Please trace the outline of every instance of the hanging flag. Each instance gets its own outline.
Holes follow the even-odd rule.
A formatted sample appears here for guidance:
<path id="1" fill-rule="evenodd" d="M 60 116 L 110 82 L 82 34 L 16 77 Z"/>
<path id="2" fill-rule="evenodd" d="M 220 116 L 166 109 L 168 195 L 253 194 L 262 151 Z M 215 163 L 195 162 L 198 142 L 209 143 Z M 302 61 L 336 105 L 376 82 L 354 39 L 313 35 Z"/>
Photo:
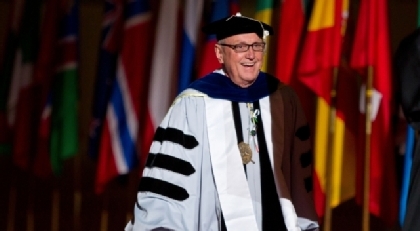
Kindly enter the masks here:
<path id="1" fill-rule="evenodd" d="M 330 206 L 335 207 L 345 200 L 354 196 L 354 160 L 354 153 L 345 147 L 344 142 L 352 138 L 347 136 L 352 134 L 346 131 L 348 125 L 344 113 L 346 110 L 342 108 L 340 97 L 347 97 L 344 93 L 338 92 L 339 88 L 341 92 L 340 84 L 345 81 L 346 69 L 340 68 L 341 55 L 343 39 L 348 15 L 348 0 L 329 1 L 327 0 L 317 0 L 314 4 L 303 47 L 298 68 L 298 72 L 299 80 L 317 95 L 314 141 L 314 160 L 315 164 L 314 185 L 314 197 L 317 214 L 321 218 L 324 214 L 325 206 L 326 168 L 331 167 L 331 177 Z M 337 100 L 335 105 L 331 105 L 331 94 L 334 71 L 338 71 L 337 81 L 341 82 L 337 87 Z M 334 126 L 334 137 L 329 141 L 329 121 L 331 106 L 337 109 L 336 118 Z M 328 153 L 328 145 L 333 145 L 332 152 L 332 166 L 327 166 L 326 161 Z M 346 179 L 343 178 L 345 172 Z"/>
<path id="2" fill-rule="evenodd" d="M 63 161 L 76 155 L 78 150 L 78 110 L 77 106 L 78 100 L 78 56 L 79 26 L 79 0 L 66 0 L 67 4 L 63 4 L 64 10 L 64 14 L 60 21 L 59 36 L 57 46 L 56 63 L 57 61 L 51 92 L 52 102 L 51 119 L 50 150 L 51 165 L 54 173 L 57 174 L 61 173 Z"/>
<path id="3" fill-rule="evenodd" d="M 36 91 L 33 97 L 33 102 L 37 105 L 33 116 L 37 119 L 36 138 L 36 148 L 32 168 L 34 174 L 39 177 L 44 178 L 52 175 L 52 170 L 50 158 L 50 131 L 52 103 L 51 100 L 51 87 L 55 72 L 56 59 L 57 55 L 58 32 L 61 27 L 60 22 L 60 17 L 63 17 L 65 9 L 60 8 L 60 1 L 54 0 L 47 0 L 45 3 L 45 13 L 42 25 L 41 32 L 42 35 L 40 43 L 40 47 L 37 59 L 34 66 L 34 83 Z"/>
<path id="4" fill-rule="evenodd" d="M 277 32 L 277 46 L 275 72 L 275 76 L 280 79 L 280 81 L 293 87 L 299 98 L 310 126 L 312 128 L 314 128 L 314 120 L 315 108 L 314 103 L 315 95 L 303 84 L 299 80 L 297 76 L 296 69 L 301 51 L 301 46 L 304 36 L 306 16 L 306 10 L 307 6 L 303 4 L 303 1 L 285 0 L 281 2 L 280 11 L 280 15 Z M 294 23 L 290 23 L 292 20 Z"/>
<path id="5" fill-rule="evenodd" d="M 107 107 L 110 97 L 115 79 L 117 60 L 117 56 L 121 48 L 121 42 L 123 30 L 124 16 L 124 0 L 107 0 L 104 5 L 104 16 L 102 24 L 102 32 L 100 46 L 98 67 L 96 79 L 92 111 L 92 120 L 90 125 L 88 151 L 89 156 L 94 159 L 97 159 L 100 139 Z"/>
<path id="6" fill-rule="evenodd" d="M 36 116 L 28 116 L 34 114 L 36 104 L 32 101 L 34 96 L 33 79 L 33 68 L 38 52 L 39 26 L 40 22 L 41 4 L 40 0 L 34 1 L 25 1 L 23 15 L 19 35 L 19 46 L 15 56 L 13 72 L 7 106 L 7 117 L 9 125 L 12 129 L 12 148 L 13 162 L 19 167 L 23 169 L 28 169 L 32 160 L 33 150 L 35 146 Z"/>
<path id="7" fill-rule="evenodd" d="M 23 11 L 24 1 L 22 0 L 13 0 L 11 3 L 11 8 L 9 22 L 8 32 L 4 48 L 5 49 L 2 54 L 3 56 L 0 65 L 0 131 L 2 131 L 0 134 L 0 154 L 7 154 L 11 153 L 11 133 L 9 124 L 7 120 L 7 105 L 11 82 L 13 69 L 13 65 L 15 58 L 16 52 L 19 44 L 18 41 L 22 15 Z"/>
<path id="8" fill-rule="evenodd" d="M 178 89 L 178 93 L 179 93 L 186 89 L 192 80 L 193 72 L 193 68 L 195 63 L 196 55 L 195 49 L 196 49 L 197 38 L 203 10 L 204 0 L 187 0 L 185 4 L 184 21 L 183 31 L 182 38 L 182 47 L 180 59 L 179 78 Z"/>
<path id="9" fill-rule="evenodd" d="M 239 4 L 238 0 L 230 0 L 230 4 L 229 8 L 230 10 L 230 14 L 233 15 L 239 12 L 240 12 Z"/>
<path id="10" fill-rule="evenodd" d="M 287 84 L 291 84 L 295 78 L 293 78 L 295 73 L 298 54 L 299 52 L 299 46 L 303 36 L 302 35 L 304 30 L 305 22 L 305 7 L 302 1 L 289 0 L 285 0 L 281 2 L 280 11 L 280 16 L 278 26 L 278 34 L 276 58 L 277 62 L 275 73 L 278 78 L 283 82 Z M 290 23 L 292 20 L 294 23 Z"/>
<path id="11" fill-rule="evenodd" d="M 256 10 L 255 19 L 256 19 L 265 23 L 269 25 L 271 25 L 273 6 L 273 0 L 257 0 L 256 6 Z M 265 56 L 261 69 L 262 71 L 267 72 L 268 70 L 268 65 L 267 65 L 269 58 L 269 51 L 270 49 L 269 44 L 270 38 L 266 38 L 266 48 L 267 46 L 264 56 Z"/>
<path id="12" fill-rule="evenodd" d="M 95 187 L 96 193 L 101 193 L 109 181 L 119 175 L 127 174 L 131 170 L 138 165 L 138 159 L 140 153 L 136 144 L 139 130 L 139 123 L 146 108 L 145 93 L 147 86 L 143 83 L 147 81 L 147 72 L 150 42 L 151 18 L 150 8 L 147 0 L 133 0 L 126 3 L 123 10 L 125 14 L 123 36 L 121 51 L 118 56 L 115 82 L 112 87 L 112 90 L 106 113 L 106 117 L 100 142 Z M 141 153 L 141 158 L 147 157 L 147 153 Z"/>
<path id="13" fill-rule="evenodd" d="M 176 67 L 174 62 L 176 53 L 177 24 L 179 1 L 175 0 L 173 1 L 166 1 L 162 2 L 159 12 L 159 16 L 157 24 L 157 30 L 155 36 L 156 40 L 153 53 L 149 91 L 147 116 L 143 138 L 142 149 L 142 153 L 148 153 L 153 137 L 158 125 L 161 123 L 174 98 L 174 94 L 172 94 L 171 82 L 176 78 L 172 75 L 173 71 Z M 142 168 L 145 164 L 146 156 L 141 159 Z"/>
<path id="14" fill-rule="evenodd" d="M 397 219 L 398 203 L 398 192 L 396 184 L 396 173 L 395 169 L 392 134 L 391 123 L 392 125 L 392 104 L 393 97 L 392 93 L 391 58 L 388 22 L 388 8 L 387 1 L 377 0 L 361 0 L 350 63 L 352 68 L 360 71 L 365 74 L 368 67 L 373 68 L 373 80 L 372 121 L 370 145 L 370 164 L 369 211 L 373 214 L 382 218 L 391 225 Z M 360 149 L 358 152 L 357 170 L 356 199 L 361 204 L 363 196 L 363 182 L 365 146 L 365 136 L 361 132 L 358 146 Z M 360 131 L 364 131 L 365 125 L 363 121 L 360 125 Z M 363 105 L 360 109 L 364 110 Z"/>
<path id="15" fill-rule="evenodd" d="M 39 124 L 37 132 L 37 139 L 36 150 L 32 168 L 34 175 L 41 178 L 46 178 L 52 175 L 53 173 L 52 165 L 50 157 L 50 145 L 51 125 L 51 121 L 52 101 L 51 92 L 46 101 L 40 101 L 45 103 L 43 107 L 41 113 L 39 117 Z"/>
<path id="16" fill-rule="evenodd" d="M 317 0 L 314 4 L 305 39 L 299 64 L 298 72 L 301 81 L 319 96 L 323 96 L 323 98 L 328 99 L 330 91 L 331 84 L 328 84 L 331 79 L 332 67 L 338 67 L 340 62 L 342 40 L 343 6 L 343 1 L 346 2 L 345 0 L 334 1 L 322 0 Z"/>
<path id="17" fill-rule="evenodd" d="M 201 63 L 198 75 L 198 79 L 208 74 L 221 67 L 221 65 L 216 58 L 214 48 L 217 41 L 215 35 L 208 35 L 204 44 L 203 49 Z M 228 0 L 213 0 L 212 4 L 210 21 L 206 23 L 214 22 L 214 21 L 230 16 L 230 10 L 231 2 Z M 235 4 L 232 5 L 235 6 Z"/>

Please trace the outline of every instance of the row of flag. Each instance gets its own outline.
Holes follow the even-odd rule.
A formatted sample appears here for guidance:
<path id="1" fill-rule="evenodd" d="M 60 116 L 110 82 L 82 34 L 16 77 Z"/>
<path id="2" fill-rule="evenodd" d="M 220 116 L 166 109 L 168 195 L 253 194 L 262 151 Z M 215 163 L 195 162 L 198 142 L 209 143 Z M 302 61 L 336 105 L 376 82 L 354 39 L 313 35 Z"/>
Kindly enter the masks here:
<path id="1" fill-rule="evenodd" d="M 200 70 L 195 70 L 197 55 L 196 49 L 199 37 L 205 4 L 204 0 L 186 0 L 183 9 L 180 1 L 160 1 L 157 17 L 153 17 L 153 11 L 147 0 L 126 1 L 106 1 L 101 46 L 101 53 L 95 92 L 94 108 L 89 141 L 89 155 L 98 159 L 95 192 L 102 193 L 107 183 L 117 176 L 126 174 L 139 165 L 141 170 L 145 164 L 149 148 L 152 142 L 155 130 L 165 115 L 176 94 L 187 88 L 197 72 L 202 76 L 220 67 L 214 55 L 214 46 L 216 39 L 214 35 L 208 37 L 203 47 L 201 65 Z M 210 17 L 211 22 L 230 15 L 239 11 L 238 4 L 235 0 L 212 1 Z M 153 37 L 154 41 L 153 47 L 149 45 Z M 103 62 L 110 59 L 112 64 Z"/>
<path id="2" fill-rule="evenodd" d="M 370 164 L 368 170 L 370 184 L 368 189 L 369 201 L 368 208 L 371 213 L 382 218 L 391 225 L 395 222 L 398 209 L 398 194 L 395 163 L 392 123 L 391 116 L 395 113 L 394 108 L 392 85 L 391 54 L 389 36 L 388 7 L 386 1 L 376 0 L 361 0 L 358 10 L 357 18 L 353 18 L 349 10 L 349 0 L 328 1 L 324 0 L 316 0 L 313 4 L 312 10 L 302 44 L 302 48 L 296 70 L 296 78 L 315 94 L 317 99 L 315 111 L 308 114 L 314 115 L 314 145 L 315 167 L 314 181 L 315 187 L 314 195 L 318 216 L 322 216 L 325 210 L 325 206 L 335 207 L 344 201 L 354 197 L 358 203 L 362 204 L 364 193 L 364 155 L 370 155 Z M 366 95 L 363 91 L 367 83 L 368 75 L 373 79 L 372 90 L 366 90 L 372 97 L 371 107 L 372 111 L 371 116 L 366 123 L 364 99 Z M 325 203 L 326 184 L 327 176 L 330 181 L 330 198 L 329 203 Z M 371 126 L 369 149 L 365 150 L 367 126 Z M 327 168 L 331 168 L 331 175 L 327 175 Z M 326 165 L 328 158 L 332 165 Z"/>
<path id="3" fill-rule="evenodd" d="M 1 132 L 0 143 L 0 152 L 5 153 L 12 153 L 14 163 L 20 168 L 30 170 L 37 176 L 46 177 L 54 173 L 59 174 L 62 170 L 62 162 L 66 159 L 75 155 L 78 149 L 77 119 L 78 50 L 78 2 L 74 0 L 45 0 L 45 12 L 42 0 L 16 0 L 11 2 L 11 11 L 8 32 L 0 75 L 1 100 L 0 105 L 0 128 Z"/>
<path id="4" fill-rule="evenodd" d="M 363 193 L 363 163 L 365 136 L 364 106 L 359 106 L 359 91 L 363 88 L 368 69 L 373 71 L 373 108 L 371 144 L 369 152 L 371 156 L 370 175 L 370 212 L 390 223 L 395 222 L 398 204 L 391 118 L 393 111 L 391 56 L 389 39 L 387 2 L 380 0 L 360 0 L 357 18 L 348 10 L 352 0 L 285 0 L 281 1 L 257 0 L 253 17 L 275 26 L 275 35 L 270 38 L 263 70 L 273 72 L 280 80 L 294 88 L 300 98 L 313 131 L 314 157 L 314 197 L 318 216 L 323 217 L 325 209 L 326 161 L 330 145 L 332 151 L 331 194 L 329 206 L 335 207 L 344 201 L 355 197 L 361 204 Z M 98 194 L 104 191 L 108 182 L 117 176 L 126 174 L 139 166 L 144 166 L 155 129 L 163 118 L 175 95 L 185 89 L 192 80 L 219 68 L 214 52 L 215 36 L 211 35 L 200 40 L 200 29 L 203 24 L 234 14 L 240 10 L 239 3 L 234 0 L 213 0 L 209 5 L 203 0 L 185 0 L 181 6 L 181 1 L 163 0 L 153 6 L 149 0 L 105 0 L 91 123 L 89 133 L 89 155 L 97 161 L 95 190 Z M 0 130 L 9 132 L 0 134 L 0 151 L 7 151 L 7 143 L 12 144 L 11 152 L 16 165 L 45 176 L 48 169 L 59 173 L 62 161 L 76 154 L 78 149 L 77 137 L 78 21 L 78 2 L 74 0 L 45 0 L 45 16 L 41 17 L 41 0 L 13 0 L 8 41 L 1 66 L 0 93 Z M 211 7 L 206 15 L 206 6 Z"/>

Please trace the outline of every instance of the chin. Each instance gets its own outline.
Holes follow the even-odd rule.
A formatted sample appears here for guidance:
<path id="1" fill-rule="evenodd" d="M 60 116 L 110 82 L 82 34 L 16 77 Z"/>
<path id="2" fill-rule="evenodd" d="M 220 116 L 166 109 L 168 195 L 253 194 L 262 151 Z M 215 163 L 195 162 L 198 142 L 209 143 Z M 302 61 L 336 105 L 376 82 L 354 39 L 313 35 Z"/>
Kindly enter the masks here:
<path id="1" fill-rule="evenodd" d="M 243 79 L 247 81 L 250 82 L 254 81 L 257 77 L 259 72 L 255 72 L 251 73 L 244 73 L 242 76 L 241 74 L 242 78 Z"/>

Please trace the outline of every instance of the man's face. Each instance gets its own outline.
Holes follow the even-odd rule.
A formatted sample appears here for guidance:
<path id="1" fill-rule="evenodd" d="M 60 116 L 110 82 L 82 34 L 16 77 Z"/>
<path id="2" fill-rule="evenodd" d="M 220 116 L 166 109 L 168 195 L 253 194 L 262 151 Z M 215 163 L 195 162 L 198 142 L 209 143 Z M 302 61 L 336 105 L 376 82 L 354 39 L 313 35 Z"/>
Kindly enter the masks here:
<path id="1" fill-rule="evenodd" d="M 246 52 L 237 52 L 229 46 L 224 46 L 217 43 L 215 47 L 216 56 L 218 60 L 224 67 L 227 75 L 233 82 L 241 87 L 248 87 L 254 82 L 258 75 L 262 64 L 264 53 L 263 51 L 254 51 L 251 45 Z M 218 43 L 231 45 L 248 44 L 261 43 L 264 41 L 254 33 L 248 33 L 244 34 L 235 35 L 224 39 Z"/>

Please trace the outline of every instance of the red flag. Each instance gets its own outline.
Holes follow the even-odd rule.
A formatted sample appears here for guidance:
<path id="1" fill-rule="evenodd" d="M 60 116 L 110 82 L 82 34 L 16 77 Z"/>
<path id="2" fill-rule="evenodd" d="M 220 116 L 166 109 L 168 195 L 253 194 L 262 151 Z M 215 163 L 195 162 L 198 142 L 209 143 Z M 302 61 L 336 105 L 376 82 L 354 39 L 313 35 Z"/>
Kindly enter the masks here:
<path id="1" fill-rule="evenodd" d="M 40 177 L 46 177 L 52 174 L 49 151 L 50 125 L 51 105 L 50 92 L 52 79 L 54 72 L 54 59 L 56 51 L 56 46 L 58 34 L 58 26 L 60 11 L 60 1 L 54 0 L 48 0 L 46 3 L 46 9 L 41 31 L 43 35 L 40 42 L 40 52 L 34 67 L 34 79 L 36 87 L 39 90 L 37 98 L 37 113 L 36 115 L 39 120 L 37 131 L 36 148 L 36 154 L 34 158 L 33 167 L 34 174 Z"/>
<path id="2" fill-rule="evenodd" d="M 329 95 L 331 86 L 332 72 L 332 67 L 338 67 L 340 62 L 342 39 L 343 4 L 343 0 L 334 1 L 322 0 L 317 0 L 314 4 L 305 39 L 299 64 L 298 72 L 300 80 L 309 88 L 318 95 L 329 101 Z"/>
<path id="3" fill-rule="evenodd" d="M 25 2 L 19 37 L 19 47 L 16 53 L 10 91 L 8 101 L 8 118 L 13 130 L 13 161 L 19 168 L 28 169 L 31 163 L 34 148 L 36 143 L 35 139 L 37 119 L 36 112 L 36 104 L 32 101 L 36 95 L 33 79 L 33 68 L 37 55 L 39 25 L 41 10 L 41 1 L 29 1 Z"/>
<path id="4" fill-rule="evenodd" d="M 317 96 L 315 129 L 314 140 L 314 160 L 315 164 L 314 185 L 314 195 L 316 210 L 319 217 L 323 217 L 325 206 L 325 189 L 328 177 L 331 186 L 329 206 L 334 207 L 341 203 L 341 202 L 354 196 L 354 178 L 351 172 L 354 172 L 354 166 L 351 164 L 355 154 L 346 148 L 346 141 L 351 139 L 346 119 L 342 111 L 337 111 L 334 127 L 334 136 L 329 140 L 331 100 L 330 92 L 331 92 L 334 70 L 338 70 L 337 81 L 340 83 L 336 90 L 338 99 L 346 98 L 345 92 L 337 92 L 343 90 L 340 86 L 346 82 L 346 75 L 342 72 L 349 72 L 343 68 L 339 69 L 341 57 L 342 46 L 348 12 L 348 1 L 344 0 L 333 1 L 323 0 L 315 1 L 313 11 L 308 26 L 308 30 L 305 39 L 298 69 L 298 75 L 303 84 L 314 92 Z M 329 153 L 333 157 L 332 166 L 327 166 L 326 161 Z M 343 173 L 344 165 L 348 171 L 346 173 L 347 179 L 343 179 Z M 331 168 L 331 175 L 326 175 L 327 168 Z M 338 106 L 338 101 L 334 107 L 341 110 L 343 105 Z M 332 145 L 332 152 L 328 153 L 329 145 Z"/>
<path id="5" fill-rule="evenodd" d="M 281 5 L 280 12 L 280 17 L 278 25 L 277 46 L 276 59 L 278 64 L 275 67 L 275 76 L 280 79 L 284 83 L 290 85 L 296 92 L 303 107 L 306 116 L 312 129 L 314 126 L 314 122 L 315 106 L 314 102 L 315 96 L 306 86 L 299 81 L 296 69 L 301 51 L 300 45 L 304 37 L 305 24 L 306 18 L 305 11 L 305 7 L 302 1 L 290 0 L 284 0 Z M 292 21 L 294 22 L 293 24 L 289 23 Z"/>
<path id="6" fill-rule="evenodd" d="M 116 75 L 116 79 L 114 84 L 108 105 L 100 144 L 96 177 L 95 188 L 95 193 L 102 193 L 107 183 L 116 176 L 126 174 L 138 165 L 139 151 L 137 146 L 137 142 L 139 131 L 139 121 L 143 113 L 142 109 L 146 108 L 146 103 L 144 95 L 147 87 L 143 82 L 147 82 L 147 69 L 149 52 L 149 48 L 151 24 L 151 14 L 148 1 L 144 0 L 127 1 L 125 5 L 126 19 L 124 23 L 124 31 L 122 37 L 122 48 L 118 58 Z M 141 157 L 144 158 L 148 153 L 141 153 Z"/>
<path id="7" fill-rule="evenodd" d="M 280 16 L 278 30 L 278 41 L 277 46 L 276 59 L 279 64 L 280 65 L 276 65 L 276 69 L 275 72 L 277 77 L 283 82 L 290 85 L 293 81 L 293 75 L 295 71 L 297 56 L 298 58 L 299 46 L 304 28 L 305 22 L 305 11 L 304 6 L 301 1 L 289 0 L 283 0 L 280 10 Z M 295 23 L 290 23 L 292 21 Z"/>
<path id="8" fill-rule="evenodd" d="M 209 35 L 206 39 L 203 49 L 201 63 L 200 67 L 198 71 L 198 79 L 212 72 L 216 69 L 221 68 L 221 65 L 216 58 L 214 48 L 217 41 L 215 35 Z M 229 0 L 219 0 L 213 2 L 212 5 L 211 19 L 210 22 L 212 22 L 229 16 L 230 12 L 230 7 L 233 6 L 232 8 L 236 8 L 237 5 L 232 2 L 231 6 Z"/>
<path id="9" fill-rule="evenodd" d="M 373 68 L 373 80 L 374 96 L 382 96 L 377 100 L 372 100 L 374 106 L 377 101 L 378 108 L 373 107 L 373 114 L 377 113 L 376 118 L 372 118 L 372 131 L 370 143 L 370 172 L 369 209 L 371 213 L 382 218 L 391 225 L 396 221 L 398 206 L 398 192 L 396 184 L 396 176 L 394 160 L 391 120 L 392 112 L 392 82 L 391 57 L 388 22 L 388 8 L 387 1 L 379 0 L 361 0 L 350 65 L 354 68 L 362 72 L 366 78 L 367 67 Z M 357 166 L 358 169 L 356 199 L 360 204 L 363 197 L 363 182 L 365 137 L 362 132 L 359 136 L 358 149 L 359 147 Z M 361 118 L 360 131 L 364 131 L 365 123 Z"/>
<path id="10" fill-rule="evenodd" d="M 11 153 L 11 129 L 10 125 L 7 120 L 7 107 L 13 69 L 13 64 L 15 59 L 16 51 L 18 47 L 18 38 L 23 10 L 23 1 L 19 0 L 14 0 L 11 4 L 11 8 L 9 22 L 8 32 L 6 42 L 2 48 L 4 48 L 1 54 L 0 61 L 0 129 L 0 150 L 0 154 L 7 153 Z"/>
<path id="11" fill-rule="evenodd" d="M 230 0 L 230 14 L 233 15 L 239 12 L 240 12 L 239 5 L 239 4 L 238 0 Z"/>

